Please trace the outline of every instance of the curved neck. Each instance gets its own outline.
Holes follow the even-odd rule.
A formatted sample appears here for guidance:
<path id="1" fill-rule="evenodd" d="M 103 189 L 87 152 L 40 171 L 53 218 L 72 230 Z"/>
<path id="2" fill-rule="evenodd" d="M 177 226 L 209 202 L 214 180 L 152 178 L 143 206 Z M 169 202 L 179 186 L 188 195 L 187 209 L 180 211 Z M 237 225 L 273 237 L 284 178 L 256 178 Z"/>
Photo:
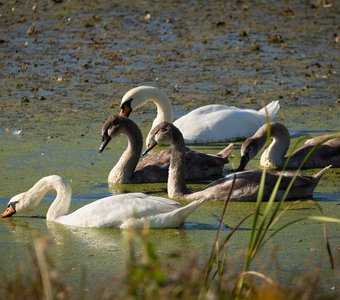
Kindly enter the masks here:
<path id="1" fill-rule="evenodd" d="M 46 220 L 54 220 L 59 217 L 68 213 L 69 208 L 71 201 L 71 197 L 72 193 L 70 185 L 66 182 L 60 177 L 56 175 L 50 175 L 52 176 L 45 177 L 40 180 L 29 190 L 25 194 L 25 198 L 28 203 L 27 208 L 28 210 L 32 209 L 38 205 L 49 191 L 55 190 L 57 194 L 46 215 Z"/>
<path id="2" fill-rule="evenodd" d="M 273 123 L 271 126 L 271 130 L 270 134 L 272 141 L 268 148 L 266 149 L 261 156 L 260 162 L 262 166 L 269 167 L 283 167 L 285 163 L 285 155 L 288 150 L 290 142 L 290 136 L 288 131 L 286 127 L 279 123 Z M 266 132 L 263 134 L 266 135 Z"/>
<path id="3" fill-rule="evenodd" d="M 128 139 L 128 145 L 126 149 L 116 164 L 112 169 L 109 174 L 108 181 L 112 183 L 128 183 L 132 178 L 134 174 L 136 166 L 137 165 L 141 155 L 143 145 L 143 141 L 142 134 L 140 130 L 136 124 L 132 122 L 128 119 L 127 119 L 122 133 L 126 135 Z"/>
<path id="4" fill-rule="evenodd" d="M 171 102 L 165 93 L 161 90 L 157 88 L 153 88 L 149 90 L 149 100 L 153 101 L 155 104 L 157 108 L 157 115 L 154 121 L 153 122 L 153 128 L 157 125 L 162 122 L 173 122 L 172 106 Z"/>
<path id="5" fill-rule="evenodd" d="M 168 184 L 167 182 L 168 196 L 171 198 L 177 197 L 182 195 L 187 194 L 187 188 L 185 182 L 185 145 L 183 137 L 179 130 L 173 126 L 173 136 L 171 157 L 169 169 Z"/>
<path id="6" fill-rule="evenodd" d="M 165 93 L 161 90 L 157 88 L 151 87 L 144 87 L 143 91 L 144 95 L 139 99 L 143 99 L 138 103 L 136 103 L 136 108 L 143 106 L 145 104 L 150 101 L 154 102 L 157 108 L 157 115 L 152 124 L 152 127 L 150 131 L 160 123 L 164 122 L 168 122 L 172 123 L 173 121 L 172 105 L 171 102 Z M 146 144 L 148 145 L 150 138 L 150 132 L 149 133 L 146 139 Z"/>

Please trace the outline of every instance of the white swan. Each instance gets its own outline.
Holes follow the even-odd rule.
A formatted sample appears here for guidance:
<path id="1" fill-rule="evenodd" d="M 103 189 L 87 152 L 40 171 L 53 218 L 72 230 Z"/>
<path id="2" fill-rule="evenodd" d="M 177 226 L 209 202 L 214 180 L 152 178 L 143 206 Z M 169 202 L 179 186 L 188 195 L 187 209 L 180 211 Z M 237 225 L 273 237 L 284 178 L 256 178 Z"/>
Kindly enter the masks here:
<path id="1" fill-rule="evenodd" d="M 266 122 L 266 110 L 272 121 L 280 108 L 279 101 L 273 101 L 264 108 L 258 111 L 251 109 L 243 109 L 232 106 L 222 105 L 207 105 L 196 109 L 175 121 L 174 124 L 182 133 L 186 144 L 227 141 L 231 141 L 248 137 L 254 134 L 259 127 Z M 170 100 L 163 91 L 155 87 L 147 86 L 139 86 L 128 91 L 122 98 L 120 115 L 129 116 L 133 110 L 142 106 L 151 101 L 155 103 L 157 107 L 157 116 L 153 122 L 152 128 L 164 121 L 173 122 L 172 107 Z M 148 144 L 150 137 L 150 131 L 145 143 Z"/>
<path id="2" fill-rule="evenodd" d="M 145 152 L 147 152 L 159 143 L 168 142 L 172 144 L 172 153 L 169 171 L 168 186 L 168 197 L 173 198 L 183 198 L 189 200 L 205 199 L 208 200 L 227 200 L 231 191 L 230 200 L 237 201 L 256 201 L 260 185 L 263 170 L 253 170 L 234 173 L 226 176 L 211 183 L 201 190 L 193 193 L 188 192 L 185 182 L 184 173 L 185 156 L 184 153 L 185 146 L 182 134 L 174 125 L 168 122 L 163 122 L 155 127 L 151 133 L 150 142 Z M 311 196 L 320 179 L 327 169 L 332 166 L 327 166 L 316 174 L 312 176 L 306 176 L 298 173 L 286 199 L 299 199 Z M 281 175 L 281 182 L 275 200 L 279 200 L 286 191 L 295 174 L 294 172 L 287 172 L 281 173 L 273 171 L 266 171 L 265 181 L 263 191 L 263 199 L 264 201 L 269 199 L 278 179 Z"/>
<path id="3" fill-rule="evenodd" d="M 70 226 L 103 228 L 112 227 L 112 228 L 143 227 L 146 220 L 151 228 L 171 228 L 178 227 L 183 224 L 187 216 L 195 210 L 204 200 L 196 201 L 184 206 L 175 201 L 165 198 L 157 197 L 139 193 L 131 193 L 106 197 L 93 202 L 82 207 L 72 213 L 68 214 L 72 194 L 70 185 L 57 174 L 41 178 L 32 188 L 25 192 L 12 197 L 9 202 L 7 210 L 2 215 L 2 217 L 8 217 L 16 213 L 25 212 L 32 210 L 36 207 L 50 190 L 56 190 L 57 195 L 47 212 L 46 220 L 55 222 Z"/>
<path id="4" fill-rule="evenodd" d="M 290 135 L 288 130 L 282 123 L 272 122 L 269 127 L 267 123 L 259 128 L 255 134 L 244 141 L 241 147 L 241 160 L 238 169 L 240 171 L 244 169 L 249 160 L 255 157 L 260 150 L 265 146 L 267 138 L 267 132 L 270 132 L 271 143 L 267 149 L 262 154 L 260 160 L 260 164 L 265 167 L 272 168 L 283 168 L 285 165 L 287 157 L 285 156 L 290 145 Z M 286 166 L 287 169 L 310 168 L 321 168 L 330 165 L 334 167 L 340 167 L 340 133 L 335 133 L 315 137 L 306 141 L 303 145 L 294 151 L 289 160 Z M 300 166 L 307 155 L 313 148 L 314 150 L 304 163 L 303 166 Z"/>

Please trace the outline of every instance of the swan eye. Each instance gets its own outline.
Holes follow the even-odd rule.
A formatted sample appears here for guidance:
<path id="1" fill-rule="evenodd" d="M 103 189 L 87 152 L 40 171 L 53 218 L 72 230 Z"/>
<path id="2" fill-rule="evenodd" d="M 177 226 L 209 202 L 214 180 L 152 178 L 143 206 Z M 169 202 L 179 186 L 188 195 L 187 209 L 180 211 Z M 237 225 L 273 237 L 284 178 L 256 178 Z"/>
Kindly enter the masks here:
<path id="1" fill-rule="evenodd" d="M 168 128 L 161 128 L 155 135 L 155 139 L 159 141 L 166 142 L 171 141 L 172 137 L 172 135 L 171 131 L 168 130 Z"/>
<path id="2" fill-rule="evenodd" d="M 105 133 L 109 136 L 113 136 L 111 135 L 115 133 L 120 129 L 120 125 L 115 123 L 112 123 L 107 129 L 107 133 Z"/>
<path id="3" fill-rule="evenodd" d="M 7 208 L 12 207 L 15 211 L 16 205 L 19 201 L 15 201 L 8 203 Z"/>
<path id="4" fill-rule="evenodd" d="M 253 154 L 254 151 L 254 146 L 251 144 L 250 143 L 247 149 L 246 154 L 250 156 L 252 152 Z"/>

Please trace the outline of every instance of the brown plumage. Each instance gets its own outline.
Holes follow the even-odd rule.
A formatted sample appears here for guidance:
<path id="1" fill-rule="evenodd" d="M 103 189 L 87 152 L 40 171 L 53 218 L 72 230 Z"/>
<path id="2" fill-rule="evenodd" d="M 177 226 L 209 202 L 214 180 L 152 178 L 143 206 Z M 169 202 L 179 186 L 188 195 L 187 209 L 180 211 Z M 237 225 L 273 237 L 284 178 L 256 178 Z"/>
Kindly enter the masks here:
<path id="1" fill-rule="evenodd" d="M 102 133 L 102 143 L 98 152 L 102 152 L 111 139 L 121 134 L 126 135 L 129 141 L 126 149 L 119 160 L 110 172 L 108 179 L 109 183 L 137 183 L 166 182 L 168 177 L 168 169 L 170 164 L 171 152 L 169 149 L 148 155 L 143 160 L 139 161 L 141 154 L 143 145 L 142 134 L 137 125 L 130 119 L 120 116 L 112 116 L 107 119 L 103 126 Z M 185 175 L 187 180 L 195 180 L 221 175 L 225 164 L 229 161 L 228 158 L 234 146 L 230 144 L 216 155 L 203 153 L 191 150 L 186 147 L 186 152 L 187 162 L 185 168 Z"/>
<path id="2" fill-rule="evenodd" d="M 159 143 L 171 142 L 172 156 L 169 170 L 168 189 L 168 196 L 171 198 L 184 198 L 190 200 L 200 199 L 213 200 L 227 200 L 235 177 L 235 182 L 230 199 L 234 201 L 256 201 L 263 170 L 254 170 L 239 172 L 228 175 L 213 182 L 200 191 L 192 193 L 188 192 L 186 187 L 183 169 L 185 162 L 185 148 L 183 136 L 179 130 L 172 124 L 164 121 L 153 129 L 150 136 L 150 142 L 148 146 L 147 151 Z M 330 166 L 328 166 L 313 176 L 307 176 L 300 174 L 297 175 L 292 187 L 286 199 L 298 199 L 310 197 L 322 176 Z M 266 171 L 266 178 L 264 186 L 264 200 L 269 200 L 271 194 L 277 181 L 281 177 L 281 182 L 275 200 L 279 200 L 286 191 L 290 182 L 294 178 L 295 172 L 284 172 Z"/>

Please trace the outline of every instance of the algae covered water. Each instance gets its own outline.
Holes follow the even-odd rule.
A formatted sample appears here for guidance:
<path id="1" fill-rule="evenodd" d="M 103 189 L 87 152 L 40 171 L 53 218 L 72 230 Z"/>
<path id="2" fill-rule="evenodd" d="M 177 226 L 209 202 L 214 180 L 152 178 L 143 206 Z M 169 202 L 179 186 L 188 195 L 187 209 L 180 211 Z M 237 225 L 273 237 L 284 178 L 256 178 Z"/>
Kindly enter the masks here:
<path id="1" fill-rule="evenodd" d="M 29 188 L 41 177 L 53 174 L 61 175 L 71 183 L 74 196 L 71 210 L 117 191 L 107 186 L 107 175 L 127 144 L 125 138 L 112 141 L 103 154 L 98 154 L 102 124 L 108 115 L 119 112 L 120 99 L 126 91 L 138 85 L 152 85 L 162 88 L 172 101 L 175 119 L 198 106 L 215 103 L 258 109 L 273 100 L 280 100 L 281 108 L 276 118 L 288 127 L 294 137 L 340 131 L 339 86 L 339 8 L 336 2 L 329 1 L 329 5 L 323 5 L 317 1 L 226 1 L 193 2 L 187 1 L 154 2 L 110 1 L 44 1 L 26 2 L 5 1 L 0 4 L 0 55 L 0 154 L 0 208 L 4 210 L 10 197 Z M 0 271 L 11 276 L 28 257 L 28 246 L 36 237 L 48 237 L 52 256 L 68 284 L 76 287 L 83 275 L 90 294 L 99 287 L 106 278 L 111 279 L 124 272 L 126 263 L 126 232 L 116 229 L 89 229 L 71 228 L 46 223 L 45 214 L 53 195 L 52 193 L 36 211 L 0 221 Z M 311 221 L 301 221 L 279 233 L 259 256 L 255 266 L 266 274 L 275 274 L 283 280 L 289 280 L 292 275 L 321 268 L 323 291 L 332 294 L 339 293 L 339 274 L 330 270 L 321 225 Z M 150 236 L 162 263 L 172 270 L 184 265 L 195 253 L 202 262 L 207 260 L 224 203 L 206 203 L 191 216 L 183 229 L 152 230 Z M 330 169 L 315 190 L 314 200 L 285 204 L 291 206 L 281 223 L 319 213 L 318 204 L 325 215 L 340 218 L 339 169 Z M 231 203 L 226 217 L 224 235 L 245 216 L 254 210 L 254 203 Z M 228 248 L 228 255 L 240 257 L 247 245 L 251 223 L 249 220 L 234 236 Z M 155 115 L 155 107 L 151 105 L 134 112 L 131 116 L 146 134 Z M 166 184 L 123 186 L 124 191 L 139 191 L 166 196 Z M 331 223 L 328 228 L 330 242 L 334 255 L 339 253 L 340 239 L 338 226 Z M 193 146 L 201 151 L 216 153 L 225 147 L 224 143 Z M 238 164 L 240 143 L 235 143 L 234 157 L 224 171 Z M 275 265 L 267 258 L 277 249 Z M 206 181 L 189 185 L 193 189 L 200 188 Z M 249 167 L 258 167 L 258 158 Z M 308 170 L 309 175 L 317 170 Z"/>

